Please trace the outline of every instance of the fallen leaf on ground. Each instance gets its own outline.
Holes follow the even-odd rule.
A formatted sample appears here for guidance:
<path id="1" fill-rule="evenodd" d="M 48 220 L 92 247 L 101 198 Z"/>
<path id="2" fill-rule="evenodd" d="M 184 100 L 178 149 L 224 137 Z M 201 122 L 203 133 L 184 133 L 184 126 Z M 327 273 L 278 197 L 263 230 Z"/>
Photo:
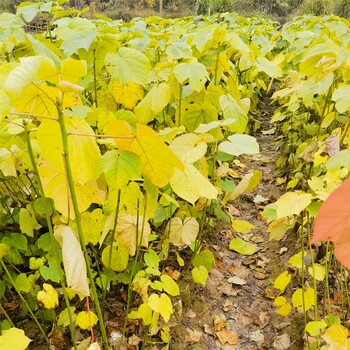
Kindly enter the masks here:
<path id="1" fill-rule="evenodd" d="M 223 330 L 215 332 L 217 336 L 222 344 L 229 343 L 227 344 L 233 345 L 237 344 L 238 339 L 237 334 L 233 331 L 227 329 L 223 329 Z"/>
<path id="2" fill-rule="evenodd" d="M 291 344 L 289 335 L 285 333 L 280 336 L 277 336 L 275 342 L 274 340 L 273 347 L 277 350 L 281 350 L 290 349 Z"/>
<path id="3" fill-rule="evenodd" d="M 267 278 L 267 274 L 260 272 L 255 272 L 255 273 L 254 275 L 256 279 L 261 280 L 265 279 Z"/>
<path id="4" fill-rule="evenodd" d="M 229 283 L 237 285 L 245 285 L 247 283 L 246 280 L 243 279 L 237 276 L 233 276 L 228 279 L 228 281 Z"/>
<path id="5" fill-rule="evenodd" d="M 128 344 L 136 346 L 141 342 L 141 338 L 137 337 L 139 336 L 133 335 L 128 339 Z"/>
<path id="6" fill-rule="evenodd" d="M 223 317 L 218 316 L 220 315 L 215 315 L 214 318 L 214 327 L 215 331 L 221 331 L 227 324 L 226 319 Z"/>
<path id="7" fill-rule="evenodd" d="M 185 343 L 194 343 L 199 342 L 203 334 L 203 332 L 202 331 L 198 331 L 190 328 L 186 328 L 187 333 L 188 333 L 185 338 Z"/>
<path id="8" fill-rule="evenodd" d="M 228 311 L 230 311 L 234 306 L 234 304 L 232 300 L 226 300 L 226 301 L 224 305 L 223 310 L 227 312 Z"/>
<path id="9" fill-rule="evenodd" d="M 196 318 L 197 315 L 196 314 L 193 310 L 189 309 L 186 313 L 186 317 L 191 318 Z"/>

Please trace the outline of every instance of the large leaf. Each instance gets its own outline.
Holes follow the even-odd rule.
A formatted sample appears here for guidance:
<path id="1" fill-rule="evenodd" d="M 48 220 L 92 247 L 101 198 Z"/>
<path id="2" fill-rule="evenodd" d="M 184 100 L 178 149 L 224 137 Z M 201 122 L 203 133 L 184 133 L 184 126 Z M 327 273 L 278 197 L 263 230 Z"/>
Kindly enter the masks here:
<path id="1" fill-rule="evenodd" d="M 186 245 L 190 245 L 194 243 L 197 237 L 199 230 L 199 224 L 195 218 L 189 218 L 191 217 L 186 218 L 182 221 L 179 217 L 173 217 L 169 222 L 167 226 L 166 230 L 169 235 L 169 239 L 170 243 L 174 244 L 174 245 L 182 247 Z"/>
<path id="2" fill-rule="evenodd" d="M 181 63 L 174 67 L 174 73 L 176 78 L 181 84 L 188 80 L 190 87 L 194 90 L 198 92 L 202 90 L 208 78 L 208 73 L 204 65 L 195 61 L 187 63 Z"/>
<path id="3" fill-rule="evenodd" d="M 105 129 L 105 133 L 116 136 L 115 143 L 120 150 L 127 150 L 141 156 L 141 166 L 143 175 L 148 178 L 151 182 L 160 187 L 165 186 L 170 180 L 173 175 L 175 168 L 183 169 L 183 165 L 180 161 L 154 130 L 142 124 L 137 124 L 136 133 L 134 134 L 130 126 L 127 122 L 119 120 L 114 120 L 109 123 Z"/>
<path id="4" fill-rule="evenodd" d="M 269 76 L 273 78 L 280 77 L 282 76 L 282 71 L 280 67 L 275 63 L 271 61 L 270 61 L 264 57 L 257 57 L 256 62 L 256 66 L 265 73 Z"/>
<path id="5" fill-rule="evenodd" d="M 62 40 L 61 48 L 68 57 L 80 49 L 88 50 L 90 46 L 95 38 L 97 34 L 95 26 L 93 22 L 85 18 L 78 17 L 72 18 L 67 17 L 55 21 L 57 28 L 55 29 L 58 39 Z"/>
<path id="6" fill-rule="evenodd" d="M 2 335 L 0 337 L 0 347 L 1 349 L 12 350 L 23 350 L 27 349 L 28 346 L 31 341 L 25 334 L 23 330 L 16 328 L 11 328 L 8 330 L 4 330 L 2 331 Z"/>
<path id="7" fill-rule="evenodd" d="M 40 177 L 43 184 L 44 190 L 47 197 L 54 199 L 54 204 L 56 209 L 65 216 L 68 217 L 74 218 L 74 213 L 72 209 L 71 200 L 68 189 L 66 176 L 64 172 L 59 171 L 44 159 L 40 159 L 38 166 Z M 95 181 L 89 181 L 84 184 L 74 181 L 74 184 L 79 208 L 80 212 L 84 212 L 93 203 L 101 204 L 104 203 L 105 197 L 105 191 L 100 189 Z"/>
<path id="8" fill-rule="evenodd" d="M 173 176 L 170 181 L 170 184 L 174 192 L 180 197 L 193 204 L 201 197 L 209 199 L 216 199 L 218 194 L 216 188 L 211 184 L 209 180 L 205 177 L 191 164 L 187 163 L 183 172 L 176 168 Z"/>
<path id="9" fill-rule="evenodd" d="M 171 98 L 171 89 L 169 85 L 164 83 L 158 85 L 154 85 L 151 89 L 138 105 L 136 106 L 134 111 L 137 118 L 137 121 L 146 124 L 154 119 L 156 115 L 160 113 L 168 104 Z"/>
<path id="10" fill-rule="evenodd" d="M 230 125 L 230 129 L 234 132 L 238 133 L 242 133 L 244 132 L 248 122 L 248 117 L 247 115 L 234 98 L 230 95 L 222 95 L 219 99 L 220 105 L 225 119 L 233 119 L 236 121 Z"/>
<path id="11" fill-rule="evenodd" d="M 287 192 L 280 197 L 274 204 L 276 205 L 276 219 L 280 219 L 280 218 L 294 215 L 298 215 L 311 203 L 312 195 L 307 193 Z"/>
<path id="12" fill-rule="evenodd" d="M 350 93 L 350 85 L 346 85 L 340 87 L 335 90 L 332 96 L 332 100 L 336 102 L 335 106 L 339 113 L 344 113 L 350 110 L 350 101 L 349 97 Z"/>
<path id="13" fill-rule="evenodd" d="M 134 153 L 127 151 L 112 150 L 105 153 L 100 159 L 97 164 L 95 172 L 97 178 L 101 173 L 105 174 L 106 181 L 110 189 L 119 189 L 127 185 L 130 180 L 140 179 L 141 175 L 141 158 Z"/>
<path id="14" fill-rule="evenodd" d="M 152 69 L 148 58 L 143 54 L 137 50 L 125 47 L 123 47 L 115 54 L 108 53 L 105 58 L 105 63 L 108 71 L 123 84 L 129 82 L 133 82 L 137 84 L 143 85 L 147 82 L 148 72 Z"/>
<path id="15" fill-rule="evenodd" d="M 350 245 L 350 207 L 349 203 L 350 193 L 350 180 L 348 179 L 343 184 L 330 194 L 330 195 L 322 205 L 315 220 L 313 236 L 311 242 L 312 243 L 319 241 L 330 241 L 334 242 L 335 255 L 340 262 L 347 267 L 350 268 L 350 257 L 349 253 Z"/>
<path id="16" fill-rule="evenodd" d="M 189 99 L 182 102 L 181 111 L 183 123 L 188 131 L 192 132 L 199 127 L 200 124 L 206 124 L 217 120 L 218 116 L 218 113 L 216 108 L 211 102 L 204 99 L 204 101 L 193 99 Z"/>
<path id="17" fill-rule="evenodd" d="M 86 296 L 90 295 L 89 287 L 87 279 L 87 274 L 86 265 L 83 253 L 79 242 L 75 232 L 67 225 L 61 225 L 56 228 L 55 233 L 55 237 L 59 242 L 62 248 L 62 253 L 63 263 L 67 281 L 67 285 L 69 286 L 77 292 L 82 294 Z"/>
<path id="18" fill-rule="evenodd" d="M 33 56 L 31 57 L 27 57 L 21 58 L 20 63 L 17 67 L 12 70 L 8 75 L 3 86 L 4 91 L 13 98 L 17 98 L 27 86 L 29 86 L 34 80 L 42 66 L 45 62 L 53 67 L 53 62 L 47 58 L 42 56 Z"/>
<path id="19" fill-rule="evenodd" d="M 123 213 L 118 216 L 118 219 L 115 240 L 128 249 L 130 256 L 134 256 L 136 251 L 136 246 L 141 245 L 148 248 L 148 240 L 151 230 L 148 222 L 143 223 L 144 220 L 142 216 L 137 217 L 129 214 Z M 137 236 L 140 239 L 137 243 Z"/>
<path id="20" fill-rule="evenodd" d="M 68 140 L 70 162 L 72 169 L 74 181 L 83 184 L 94 179 L 94 172 L 96 164 L 100 156 L 99 148 L 94 137 L 89 137 L 86 135 L 94 135 L 94 132 L 85 120 L 79 117 L 72 117 L 70 118 L 65 118 L 66 128 L 68 133 L 83 134 L 82 136 L 78 135 L 69 135 Z M 40 125 L 37 132 L 37 138 L 41 153 L 44 158 L 59 171 L 65 174 L 65 169 L 62 156 L 63 152 L 62 142 L 59 124 L 53 120 L 44 120 Z"/>
<path id="21" fill-rule="evenodd" d="M 227 153 L 233 155 L 238 156 L 242 154 L 255 154 L 259 153 L 259 146 L 255 138 L 249 135 L 241 134 L 243 135 L 238 134 L 232 135 L 228 137 L 229 141 L 225 141 L 221 143 L 218 147 L 219 151 Z"/>

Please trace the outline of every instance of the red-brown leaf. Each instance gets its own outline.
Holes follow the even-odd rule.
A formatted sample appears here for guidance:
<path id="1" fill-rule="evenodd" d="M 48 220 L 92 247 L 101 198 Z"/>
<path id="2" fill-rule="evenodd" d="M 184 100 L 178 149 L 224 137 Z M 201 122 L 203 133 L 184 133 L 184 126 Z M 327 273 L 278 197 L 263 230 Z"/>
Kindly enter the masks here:
<path id="1" fill-rule="evenodd" d="M 321 207 L 315 220 L 314 231 L 311 243 L 314 243 L 318 241 L 331 241 L 334 243 L 335 251 L 335 255 L 340 262 L 347 267 L 350 268 L 350 191 L 350 178 L 343 183 L 343 184 L 330 194 L 330 195 Z"/>

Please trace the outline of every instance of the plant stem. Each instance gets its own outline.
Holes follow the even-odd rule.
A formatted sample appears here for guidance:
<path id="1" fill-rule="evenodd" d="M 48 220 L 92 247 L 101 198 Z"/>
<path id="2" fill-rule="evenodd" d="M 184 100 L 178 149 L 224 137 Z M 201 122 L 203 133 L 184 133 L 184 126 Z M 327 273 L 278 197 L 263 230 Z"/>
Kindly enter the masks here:
<path id="1" fill-rule="evenodd" d="M 61 136 L 63 148 L 63 160 L 65 165 L 67 180 L 75 217 L 79 239 L 84 256 L 88 275 L 90 282 L 92 297 L 93 301 L 94 301 L 99 321 L 102 338 L 104 343 L 104 347 L 106 350 L 109 349 L 108 340 L 106 330 L 104 323 L 102 312 L 95 285 L 92 270 L 90 266 L 88 253 L 85 245 L 83 232 L 77 198 L 75 190 L 74 183 L 70 161 L 69 152 L 68 138 L 65 123 L 64 116 L 61 109 L 61 105 L 60 100 L 57 108 L 58 114 L 58 118 L 60 126 Z"/>
<path id="2" fill-rule="evenodd" d="M 4 259 L 0 258 L 0 263 L 8 278 L 10 282 L 13 286 L 21 300 L 26 307 L 28 311 L 32 317 L 34 321 L 37 325 L 44 339 L 48 344 L 49 342 L 49 340 L 46 334 L 46 333 L 39 322 L 37 318 L 34 314 L 29 305 L 22 295 L 20 290 L 17 287 L 3 260 Z"/>
<path id="3" fill-rule="evenodd" d="M 15 326 L 11 319 L 6 311 L 3 307 L 1 303 L 0 304 L 0 310 L 1 312 L 5 317 L 11 326 L 11 327 L 15 327 Z M 1 327 L 0 330 L 1 332 Z"/>
<path id="4" fill-rule="evenodd" d="M 63 272 L 61 267 L 61 263 L 55 242 L 54 232 L 49 214 L 46 211 L 45 216 L 52 244 L 52 249 L 53 253 L 58 269 L 59 277 L 67 309 L 69 321 L 69 326 L 71 338 L 72 343 L 75 350 L 77 349 L 77 345 L 75 339 L 73 314 L 70 305 L 69 298 L 67 293 L 65 281 Z M 30 130 L 27 129 L 25 125 L 26 133 L 26 137 L 28 153 L 29 154 L 33 169 L 36 176 L 39 189 L 40 196 L 44 199 L 48 199 L 45 195 L 44 189 L 42 184 L 37 165 L 35 159 L 33 150 L 30 138 Z"/>
<path id="5" fill-rule="evenodd" d="M 177 114 L 177 119 L 175 121 L 176 126 L 181 126 L 182 122 L 181 110 L 182 106 L 182 86 L 183 85 L 179 84 L 179 98 Z"/>

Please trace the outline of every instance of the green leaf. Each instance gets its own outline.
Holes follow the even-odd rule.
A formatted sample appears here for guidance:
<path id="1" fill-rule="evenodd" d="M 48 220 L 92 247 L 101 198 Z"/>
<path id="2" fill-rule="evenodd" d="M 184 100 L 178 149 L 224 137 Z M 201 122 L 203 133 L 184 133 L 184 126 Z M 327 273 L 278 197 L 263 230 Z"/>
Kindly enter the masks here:
<path id="1" fill-rule="evenodd" d="M 28 205 L 28 209 L 22 208 L 20 210 L 20 220 L 19 218 L 20 227 L 21 231 L 31 237 L 33 237 L 33 233 L 34 229 L 39 228 L 40 226 L 37 221 L 33 212 Z"/>
<path id="2" fill-rule="evenodd" d="M 203 266 L 202 265 L 198 267 L 194 267 L 192 271 L 192 277 L 194 282 L 202 285 L 205 286 L 208 278 L 209 276 L 208 270 Z"/>
<path id="3" fill-rule="evenodd" d="M 210 101 L 202 100 L 198 98 L 189 99 L 183 101 L 181 107 L 181 111 L 183 122 L 185 126 L 188 131 L 192 132 L 198 128 L 200 124 L 206 124 L 217 120 L 217 115 L 218 113 L 216 108 Z"/>
<path id="4" fill-rule="evenodd" d="M 302 257 L 303 254 L 304 253 L 300 252 L 291 257 L 288 261 L 289 264 L 297 268 L 302 268 L 302 262 L 303 264 Z M 307 255 L 308 254 L 304 254 L 304 259 Z M 305 266 L 305 263 L 304 264 Z"/>
<path id="5" fill-rule="evenodd" d="M 244 241 L 243 239 L 239 238 L 235 238 L 230 241 L 229 248 L 231 250 L 233 250 L 243 255 L 253 255 L 256 251 L 256 246 L 250 243 Z"/>
<path id="6" fill-rule="evenodd" d="M 231 155 L 238 156 L 244 154 L 259 154 L 259 146 L 256 140 L 256 138 L 249 135 L 241 134 L 243 135 L 238 134 L 232 135 L 228 137 L 229 141 L 225 141 L 219 144 L 218 151 L 224 152 Z"/>
<path id="7" fill-rule="evenodd" d="M 169 276 L 165 274 L 164 274 L 160 277 L 164 291 L 168 293 L 168 294 L 172 296 L 176 296 L 180 295 L 180 292 L 179 287 L 175 281 Z"/>
<path id="8" fill-rule="evenodd" d="M 133 82 L 138 84 L 143 85 L 147 83 L 148 73 L 151 69 L 151 65 L 148 58 L 144 54 L 137 50 L 125 47 L 121 47 L 117 54 L 108 53 L 105 58 L 105 63 L 106 67 L 110 74 L 117 79 L 123 84 L 129 82 Z"/>
<path id="9" fill-rule="evenodd" d="M 179 59 L 183 58 L 187 59 L 192 58 L 192 51 L 191 46 L 184 42 L 179 41 L 174 44 L 170 45 L 166 50 L 166 54 L 170 57 L 174 59 Z"/>
<path id="10" fill-rule="evenodd" d="M 343 167 L 349 170 L 350 170 L 350 150 L 344 149 L 346 150 L 342 150 L 335 154 L 326 162 L 326 166 L 328 170 L 334 170 L 343 168 Z"/>
<path id="11" fill-rule="evenodd" d="M 208 250 L 204 250 L 200 253 L 195 255 L 192 262 L 193 266 L 196 267 L 204 266 L 209 272 L 215 264 L 215 258 L 212 252 Z"/>
<path id="12" fill-rule="evenodd" d="M 43 266 L 39 268 L 40 275 L 42 276 L 45 281 L 51 280 L 50 281 L 58 283 L 60 280 L 60 274 L 57 266 L 53 264 L 49 264 L 49 266 Z"/>
<path id="13" fill-rule="evenodd" d="M 284 292 L 287 286 L 290 282 L 291 278 L 291 275 L 287 272 L 289 271 L 284 271 L 275 279 L 274 284 L 274 288 L 279 289 L 281 292 L 282 293 Z"/>
<path id="14" fill-rule="evenodd" d="M 35 17 L 39 11 L 39 7 L 40 5 L 39 3 L 23 2 L 22 3 L 18 5 L 16 13 L 19 16 L 23 16 L 24 20 L 27 22 L 31 22 Z"/>
<path id="15" fill-rule="evenodd" d="M 141 158 L 134 153 L 127 151 L 122 151 L 112 150 L 107 152 L 101 157 L 97 163 L 95 173 L 97 178 L 101 173 L 105 173 L 106 181 L 110 189 L 119 189 L 127 185 L 129 181 L 139 179 L 141 178 Z"/>
<path id="16" fill-rule="evenodd" d="M 247 115 L 234 98 L 230 95 L 222 95 L 219 99 L 220 105 L 223 112 L 224 119 L 233 119 L 236 121 L 229 126 L 231 131 L 239 134 L 244 132 L 246 128 L 248 121 L 248 117 Z"/>
<path id="17" fill-rule="evenodd" d="M 128 249 L 123 246 L 122 245 L 117 243 L 113 243 L 112 251 L 110 253 L 110 247 L 108 246 L 103 250 L 101 258 L 102 262 L 106 267 L 110 268 L 115 271 L 120 272 L 124 271 L 126 268 L 128 264 L 129 258 L 129 254 Z"/>
<path id="18" fill-rule="evenodd" d="M 58 39 L 62 40 L 61 48 L 68 57 L 75 53 L 80 49 L 88 50 L 97 35 L 96 29 L 94 23 L 85 18 L 78 17 L 72 18 L 66 17 L 53 22 L 58 26 L 55 30 Z"/>
<path id="19" fill-rule="evenodd" d="M 68 313 L 68 308 L 66 308 L 60 313 L 57 320 L 57 324 L 60 326 L 62 326 L 66 327 L 70 325 L 70 321 Z M 76 309 L 75 307 L 70 307 L 71 312 L 73 317 L 73 321 L 75 321 L 76 317 L 75 313 L 74 313 Z"/>
<path id="20" fill-rule="evenodd" d="M 332 100 L 335 101 L 336 105 L 335 106 L 338 112 L 340 113 L 344 113 L 350 110 L 350 101 L 349 97 L 350 93 L 350 85 L 347 85 L 336 88 L 332 96 Z"/>
<path id="21" fill-rule="evenodd" d="M 28 346 L 31 341 L 25 334 L 23 330 L 16 328 L 10 328 L 9 330 L 5 330 L 3 331 L 1 336 L 0 337 L 0 347 L 1 349 L 12 350 L 23 350 L 27 349 Z"/>
<path id="22" fill-rule="evenodd" d="M 256 60 L 256 66 L 265 73 L 272 78 L 280 77 L 283 75 L 282 72 L 281 68 L 275 63 L 271 61 L 270 61 L 264 57 L 257 57 Z"/>
<path id="23" fill-rule="evenodd" d="M 153 249 L 149 249 L 144 255 L 144 259 L 147 266 L 151 268 L 158 268 L 160 260 L 158 255 L 157 254 Z"/>
<path id="24" fill-rule="evenodd" d="M 6 286 L 5 286 L 4 282 L 0 280 L 0 299 L 2 299 L 4 297 L 5 293 Z"/>
<path id="25" fill-rule="evenodd" d="M 198 92 L 204 88 L 205 83 L 209 77 L 206 69 L 204 65 L 195 61 L 187 63 L 181 63 L 176 66 L 173 71 L 175 76 L 178 81 L 182 84 L 187 80 L 189 81 L 189 84 L 192 89 Z"/>
<path id="26" fill-rule="evenodd" d="M 308 332 L 310 336 L 315 337 L 319 335 L 321 331 L 327 327 L 327 323 L 323 321 L 310 321 L 312 322 L 308 322 L 305 328 L 305 332 Z"/>

